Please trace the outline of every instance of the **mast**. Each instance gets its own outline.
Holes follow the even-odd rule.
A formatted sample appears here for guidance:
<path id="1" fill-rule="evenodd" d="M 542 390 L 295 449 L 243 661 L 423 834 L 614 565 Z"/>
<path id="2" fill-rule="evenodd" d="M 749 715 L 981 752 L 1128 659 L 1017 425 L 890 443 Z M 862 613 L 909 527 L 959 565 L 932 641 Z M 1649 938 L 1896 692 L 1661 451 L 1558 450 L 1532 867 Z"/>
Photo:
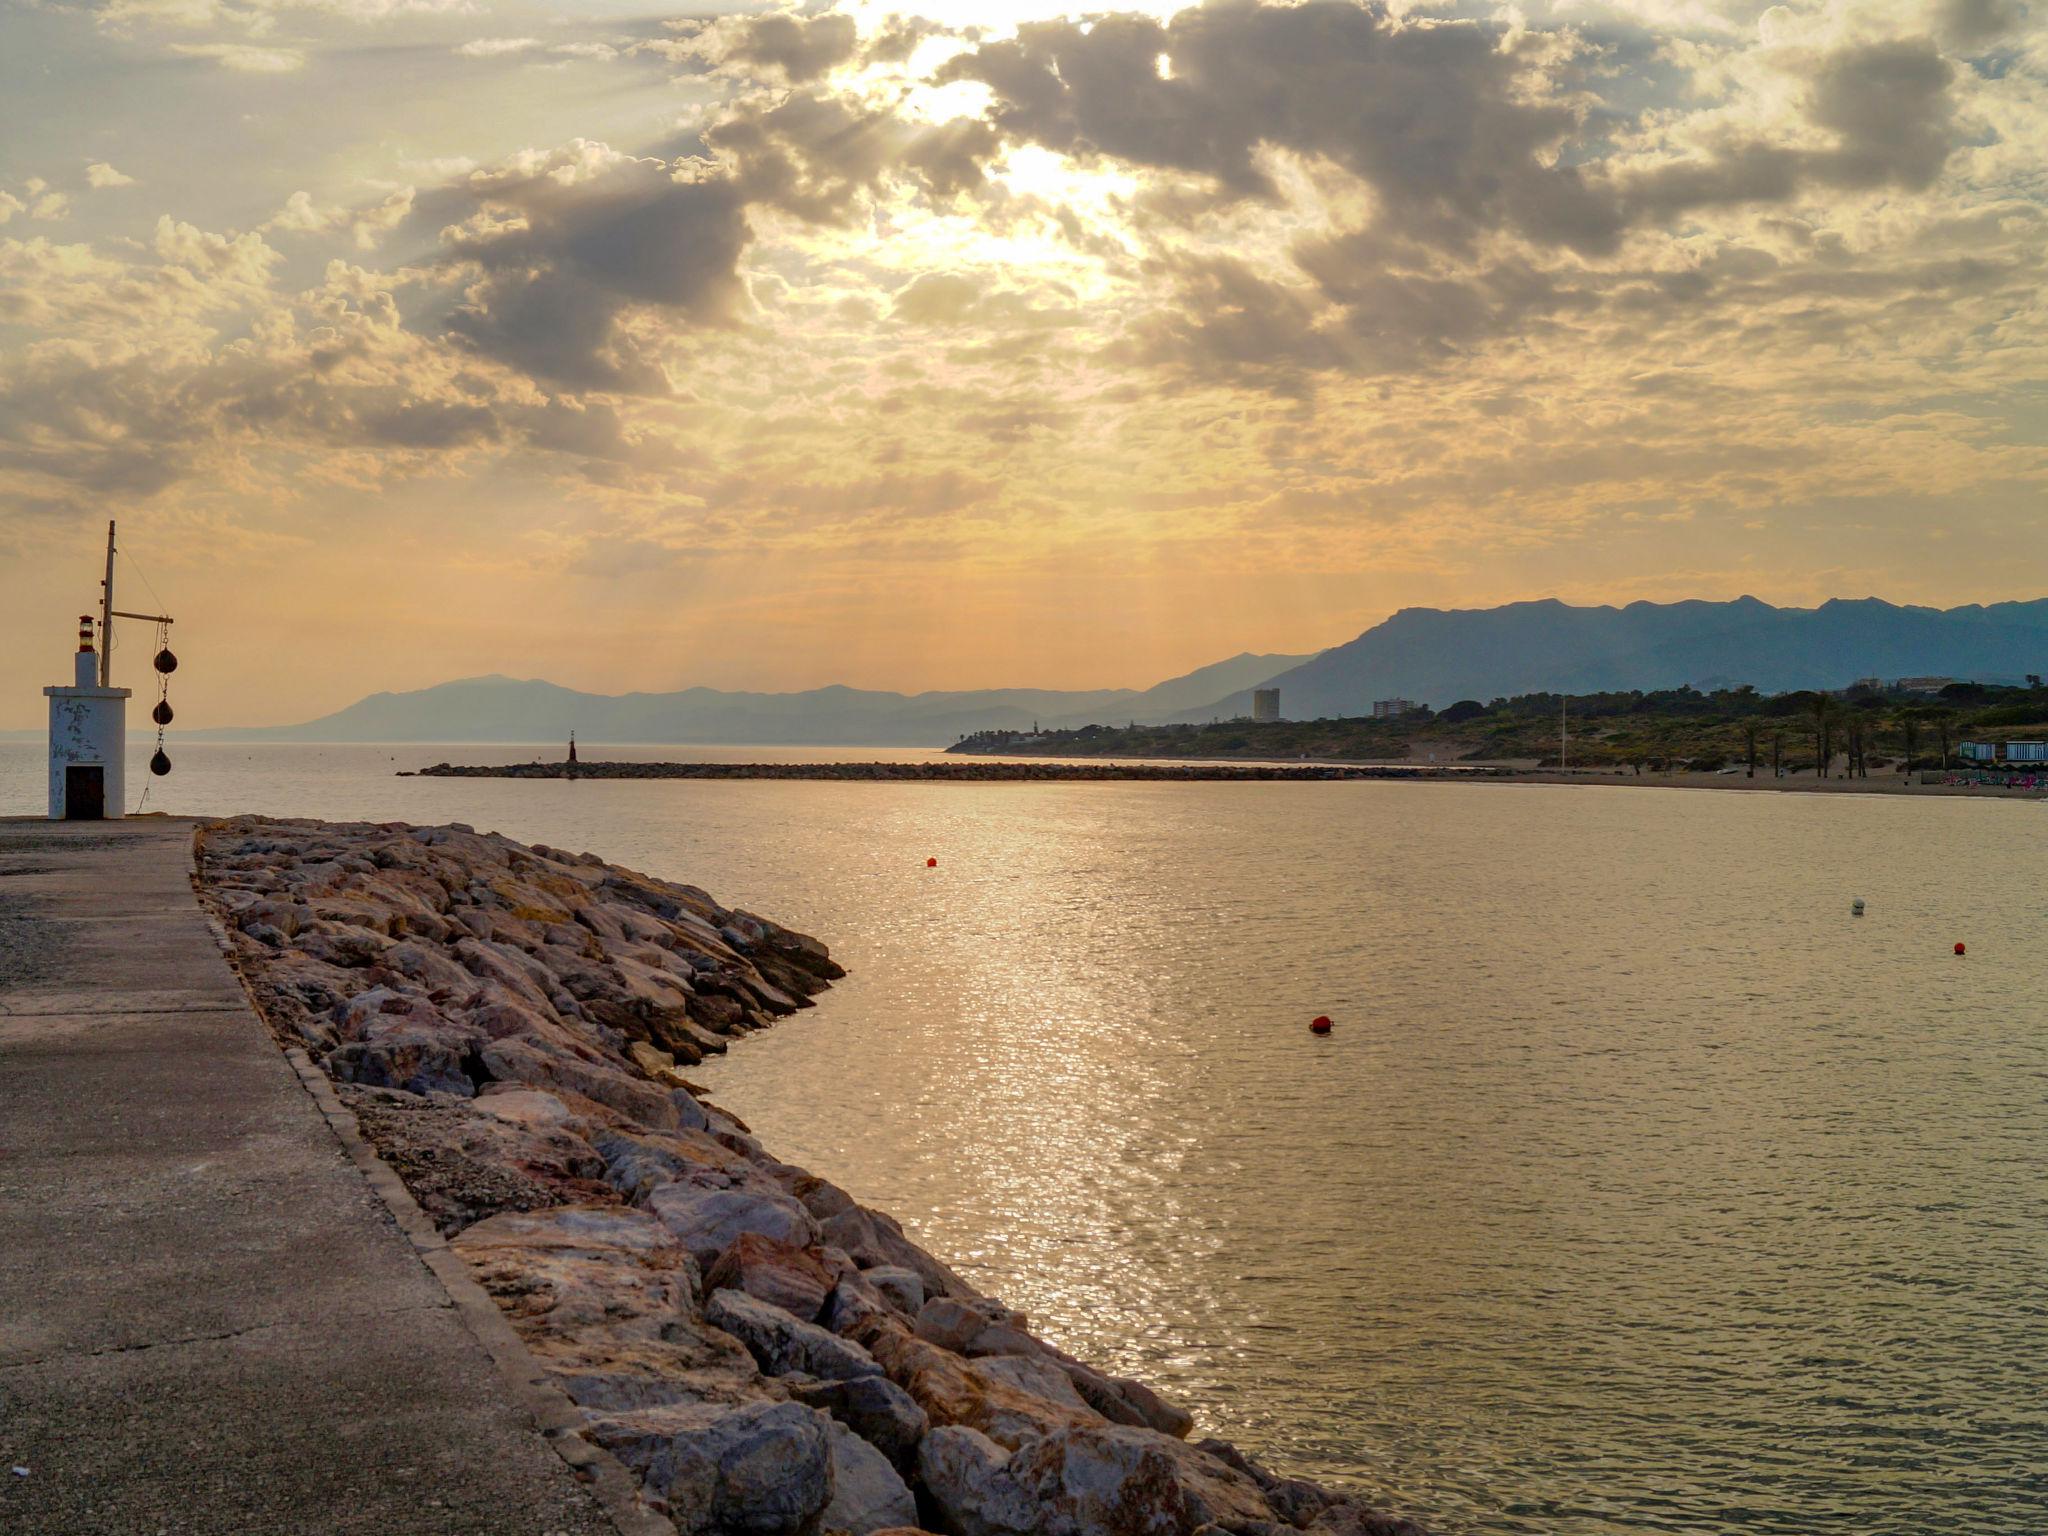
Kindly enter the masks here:
<path id="1" fill-rule="evenodd" d="M 106 562 L 103 592 L 100 641 L 99 686 L 103 688 L 110 687 L 111 652 L 114 646 L 111 627 L 115 550 L 115 522 L 110 519 L 108 527 Z"/>

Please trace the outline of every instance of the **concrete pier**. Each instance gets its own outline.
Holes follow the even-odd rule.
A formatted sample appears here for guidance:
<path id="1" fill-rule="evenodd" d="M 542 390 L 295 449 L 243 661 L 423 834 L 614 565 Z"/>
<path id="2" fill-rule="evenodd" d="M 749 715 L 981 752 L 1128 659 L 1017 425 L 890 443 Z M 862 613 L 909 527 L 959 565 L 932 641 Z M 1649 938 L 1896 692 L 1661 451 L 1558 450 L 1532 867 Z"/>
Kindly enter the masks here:
<path id="1" fill-rule="evenodd" d="M 108 824 L 0 820 L 0 1530 L 25 1536 L 386 1532 L 594 1536 L 620 1529 L 553 1448 L 484 1342 L 490 1324 L 436 1278 L 259 1019 L 218 950 L 190 885 L 193 823 L 149 818 Z"/>

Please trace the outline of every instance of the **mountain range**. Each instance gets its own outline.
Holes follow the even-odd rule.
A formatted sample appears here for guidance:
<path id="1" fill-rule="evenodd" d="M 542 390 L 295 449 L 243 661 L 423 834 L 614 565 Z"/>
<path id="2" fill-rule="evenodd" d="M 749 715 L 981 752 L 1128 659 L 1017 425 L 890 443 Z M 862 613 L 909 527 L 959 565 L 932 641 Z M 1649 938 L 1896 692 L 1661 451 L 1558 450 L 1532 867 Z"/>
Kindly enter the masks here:
<path id="1" fill-rule="evenodd" d="M 791 693 L 726 692 L 701 686 L 670 693 L 593 694 L 548 683 L 494 675 L 453 681 L 413 692 L 373 694 L 336 713 L 296 726 L 195 731 L 187 734 L 200 739 L 407 742 L 552 742 L 576 735 L 591 742 L 894 745 L 944 745 L 974 731 L 1069 727 L 1104 721 L 1160 721 L 1251 686 L 1308 658 L 1246 653 L 1147 688 L 1079 691 L 1004 689 L 907 694 L 833 686 Z"/>
<path id="2" fill-rule="evenodd" d="M 1482 700 L 1534 692 L 1585 693 L 1691 685 L 1706 690 L 1750 684 L 1764 692 L 1840 688 L 1859 678 L 1939 675 L 1981 681 L 2016 681 L 2029 672 L 2048 672 L 2048 599 L 1942 609 L 1896 605 L 1878 599 L 1830 600 L 1813 609 L 1780 608 L 1746 596 L 1727 602 L 1691 601 L 1577 608 L 1552 599 L 1474 610 L 1405 609 L 1353 639 L 1257 686 L 1279 686 L 1283 716 L 1299 719 L 1363 714 L 1375 699 L 1402 697 L 1437 708 L 1467 697 Z M 1250 712 L 1250 687 L 1180 718 L 1202 719 Z"/>
<path id="3" fill-rule="evenodd" d="M 974 731 L 1203 720 L 1249 713 L 1254 687 L 1279 687 L 1283 717 L 1298 719 L 1366 714 L 1376 699 L 1400 697 L 1431 705 L 1528 693 L 1754 685 L 1764 692 L 1841 687 L 1860 677 L 1938 676 L 2005 682 L 2048 669 L 2048 599 L 1939 609 L 1865 600 L 1832 600 L 1812 609 L 1781 608 L 1744 596 L 1733 601 L 1579 607 L 1552 599 L 1470 610 L 1407 608 L 1349 641 L 1310 657 L 1245 653 L 1148 688 L 1081 691 L 1002 689 L 905 694 L 834 686 L 793 693 L 728 692 L 700 687 L 670 693 L 596 694 L 498 676 L 465 679 L 411 692 L 374 694 L 330 716 L 296 726 L 193 732 L 212 739 L 547 742 L 575 734 L 591 742 L 942 745 Z"/>

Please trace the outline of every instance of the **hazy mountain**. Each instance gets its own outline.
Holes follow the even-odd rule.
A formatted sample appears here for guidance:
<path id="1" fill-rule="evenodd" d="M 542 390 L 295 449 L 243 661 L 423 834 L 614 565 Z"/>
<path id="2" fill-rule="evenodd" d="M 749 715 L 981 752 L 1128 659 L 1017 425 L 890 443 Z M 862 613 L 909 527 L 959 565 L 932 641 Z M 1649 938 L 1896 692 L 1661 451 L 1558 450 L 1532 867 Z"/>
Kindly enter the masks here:
<path id="1" fill-rule="evenodd" d="M 1746 596 L 1730 602 L 1633 603 L 1625 607 L 1573 607 L 1553 599 L 1478 610 L 1408 609 L 1270 681 L 1281 690 L 1282 715 L 1296 719 L 1367 714 L 1373 700 L 1399 696 L 1439 708 L 1461 698 L 1488 699 L 1543 690 L 1573 692 L 1751 684 L 1766 692 L 1845 686 L 1858 678 L 1939 675 L 1989 681 L 2048 671 L 2048 600 L 1953 608 L 1903 607 L 1875 599 L 1830 601 L 1814 609 L 1779 608 Z M 1188 720 L 1249 713 L 1248 686 L 1215 704 L 1183 713 Z"/>
<path id="2" fill-rule="evenodd" d="M 672 693 L 591 694 L 540 681 L 491 676 L 459 680 L 412 692 L 374 694 L 333 714 L 297 726 L 189 732 L 197 738 L 331 741 L 564 742 L 571 731 L 589 742 L 944 745 L 971 731 L 1132 720 L 1156 722 L 1294 667 L 1304 656 L 1244 654 L 1147 688 L 1080 691 L 1009 689 L 904 694 L 834 686 L 794 693 L 746 693 L 694 688 Z"/>

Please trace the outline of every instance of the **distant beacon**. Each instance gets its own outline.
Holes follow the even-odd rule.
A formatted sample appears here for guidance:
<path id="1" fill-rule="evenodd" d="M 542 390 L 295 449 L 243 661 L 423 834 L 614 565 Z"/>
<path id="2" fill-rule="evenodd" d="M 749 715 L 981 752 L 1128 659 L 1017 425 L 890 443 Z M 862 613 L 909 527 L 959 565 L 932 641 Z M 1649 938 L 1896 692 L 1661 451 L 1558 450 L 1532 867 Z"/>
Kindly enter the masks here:
<path id="1" fill-rule="evenodd" d="M 1280 690 L 1276 688 L 1253 689 L 1252 700 L 1252 720 L 1256 723 L 1267 723 L 1278 722 L 1280 718 Z"/>
<path id="2" fill-rule="evenodd" d="M 124 805 L 125 707 L 132 690 L 103 685 L 101 656 L 95 646 L 93 619 L 81 616 L 73 686 L 47 686 L 43 691 L 49 702 L 49 749 L 48 814 L 51 819 L 89 820 L 119 818 Z"/>

